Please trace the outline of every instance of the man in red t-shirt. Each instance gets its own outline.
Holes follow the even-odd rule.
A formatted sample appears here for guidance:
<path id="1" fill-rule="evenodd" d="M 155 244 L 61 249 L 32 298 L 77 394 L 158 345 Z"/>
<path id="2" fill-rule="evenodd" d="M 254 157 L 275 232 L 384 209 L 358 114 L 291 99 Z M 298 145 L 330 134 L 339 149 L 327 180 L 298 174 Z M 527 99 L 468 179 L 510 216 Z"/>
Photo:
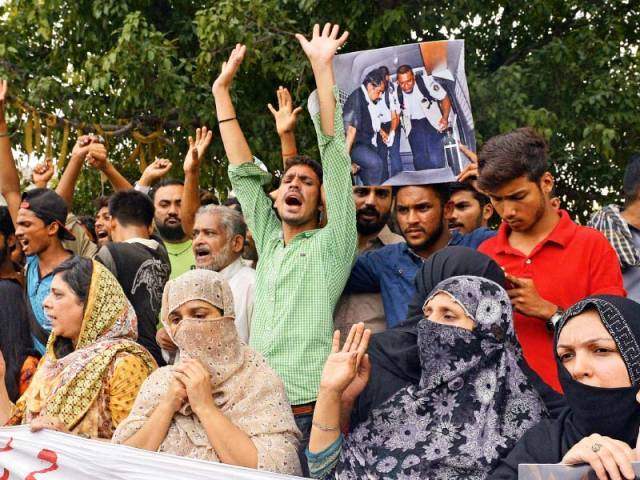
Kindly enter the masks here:
<path id="1" fill-rule="evenodd" d="M 553 208 L 550 198 L 555 180 L 547 170 L 547 144 L 532 128 L 521 128 L 511 132 L 491 138 L 480 152 L 478 163 L 478 188 L 490 196 L 495 209 L 503 220 L 496 237 L 486 241 L 477 249 L 493 258 L 506 271 L 508 292 L 515 310 L 514 321 L 516 333 L 522 346 L 525 359 L 547 384 L 561 392 L 553 351 L 553 326 L 565 309 L 586 296 L 597 294 L 625 295 L 622 276 L 616 254 L 604 236 L 596 230 L 574 224 L 566 211 Z"/>

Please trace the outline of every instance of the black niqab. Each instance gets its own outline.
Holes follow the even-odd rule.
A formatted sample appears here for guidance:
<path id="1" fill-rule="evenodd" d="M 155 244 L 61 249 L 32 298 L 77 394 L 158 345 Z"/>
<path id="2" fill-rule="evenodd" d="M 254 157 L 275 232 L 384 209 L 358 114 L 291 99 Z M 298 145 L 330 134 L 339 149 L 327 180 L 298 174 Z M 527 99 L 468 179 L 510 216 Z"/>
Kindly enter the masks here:
<path id="1" fill-rule="evenodd" d="M 635 399 L 640 386 L 640 304 L 626 298 L 604 295 L 587 297 L 570 308 L 558 324 L 554 344 L 554 352 L 561 331 L 569 320 L 588 309 L 596 309 L 603 324 L 614 340 L 626 365 L 632 385 L 628 387 L 614 388 L 601 388 L 585 385 L 573 379 L 556 355 L 560 381 L 564 391 L 567 406 L 558 419 L 543 421 L 524 435 L 512 451 L 500 464 L 489 478 L 494 480 L 501 479 L 517 479 L 518 464 L 535 464 L 558 463 L 573 446 L 585 437 L 595 433 L 626 442 L 634 449 L 640 425 L 640 405 Z"/>
<path id="2" fill-rule="evenodd" d="M 417 385 L 420 379 L 421 371 L 417 341 L 417 324 L 424 316 L 422 309 L 425 301 L 435 286 L 442 281 L 453 276 L 468 275 L 478 276 L 491 280 L 504 287 L 505 283 L 504 273 L 497 263 L 487 256 L 473 249 L 465 247 L 450 246 L 438 251 L 426 260 L 418 272 L 414 281 L 416 292 L 408 308 L 408 319 L 396 327 L 372 336 L 368 351 L 373 373 L 366 388 L 359 397 L 352 416 L 352 425 L 356 425 L 365 419 L 369 412 L 402 388 L 411 384 Z"/>

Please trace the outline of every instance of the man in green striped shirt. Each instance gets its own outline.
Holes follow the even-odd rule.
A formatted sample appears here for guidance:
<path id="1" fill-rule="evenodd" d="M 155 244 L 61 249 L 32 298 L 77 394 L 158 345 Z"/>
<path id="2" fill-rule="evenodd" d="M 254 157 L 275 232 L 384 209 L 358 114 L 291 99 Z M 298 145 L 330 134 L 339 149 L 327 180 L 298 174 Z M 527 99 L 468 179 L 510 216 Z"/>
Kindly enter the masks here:
<path id="1" fill-rule="evenodd" d="M 266 174 L 257 166 L 238 122 L 229 92 L 232 80 L 244 57 L 245 47 L 240 45 L 235 48 L 212 87 L 221 135 L 229 162 L 229 178 L 255 241 L 259 256 L 257 268 L 256 297 L 249 344 L 265 356 L 270 365 L 283 379 L 299 426 L 306 438 L 310 429 L 312 410 L 318 393 L 321 371 L 331 348 L 334 309 L 350 273 L 357 249 L 357 236 L 354 204 L 351 193 L 350 158 L 346 147 L 341 108 L 336 100 L 332 62 L 336 50 L 346 41 L 347 33 L 338 38 L 338 26 L 326 24 L 322 32 L 316 24 L 310 42 L 301 35 L 297 36 L 312 66 L 317 86 L 320 114 L 314 119 L 323 166 L 305 156 L 288 159 L 275 203 L 278 216 L 263 189 Z M 319 228 L 323 214 L 327 219 L 326 227 Z"/>

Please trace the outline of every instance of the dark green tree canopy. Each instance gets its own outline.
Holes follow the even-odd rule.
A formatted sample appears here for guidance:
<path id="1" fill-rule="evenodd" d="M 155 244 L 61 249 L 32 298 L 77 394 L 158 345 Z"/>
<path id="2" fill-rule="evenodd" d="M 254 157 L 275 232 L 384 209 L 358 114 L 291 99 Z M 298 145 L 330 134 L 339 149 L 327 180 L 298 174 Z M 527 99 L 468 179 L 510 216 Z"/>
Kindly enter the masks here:
<path id="1" fill-rule="evenodd" d="M 638 55 L 640 7 L 637 2 L 617 0 L 584 3 L 574 0 L 542 0 L 531 2 L 456 0 L 437 2 L 385 0 L 350 2 L 327 0 L 223 0 L 204 2 L 157 0 L 50 0 L 46 2 L 7 0 L 0 8 L 0 74 L 10 79 L 12 93 L 39 110 L 87 124 L 120 125 L 121 134 L 109 140 L 111 160 L 133 181 L 139 166 L 125 162 L 136 145 L 130 134 L 134 129 L 146 135 L 161 128 L 168 143 L 161 155 L 174 160 L 175 174 L 180 174 L 180 161 L 186 149 L 186 138 L 199 124 L 216 125 L 209 85 L 234 43 L 246 43 L 250 53 L 234 89 L 240 120 L 255 153 L 274 171 L 280 166 L 279 144 L 267 103 L 273 102 L 278 85 L 288 86 L 298 104 L 304 104 L 312 86 L 311 72 L 292 33 L 309 31 L 313 23 L 338 22 L 351 32 L 345 52 L 429 40 L 456 38 L 466 41 L 466 65 L 479 144 L 493 135 L 524 125 L 533 126 L 549 140 L 551 161 L 565 205 L 582 221 L 597 203 L 618 201 L 623 167 L 631 152 L 640 151 L 640 76 Z M 227 188 L 223 147 L 215 138 L 201 178 L 207 187 Z M 97 175 L 84 174 L 76 198 L 79 211 L 92 209 L 89 202 L 99 190 Z M 296 132 L 300 151 L 317 154 L 311 121 L 303 118 Z M 24 127 L 15 115 L 13 143 L 21 143 Z M 63 131 L 57 128 L 52 139 L 59 144 Z"/>

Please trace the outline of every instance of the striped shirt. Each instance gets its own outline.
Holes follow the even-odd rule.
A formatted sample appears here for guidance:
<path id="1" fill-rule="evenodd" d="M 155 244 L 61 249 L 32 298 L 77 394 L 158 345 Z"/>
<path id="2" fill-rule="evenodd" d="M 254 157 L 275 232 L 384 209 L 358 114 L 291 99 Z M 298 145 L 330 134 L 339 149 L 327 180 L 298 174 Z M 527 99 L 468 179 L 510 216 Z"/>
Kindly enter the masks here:
<path id="1" fill-rule="evenodd" d="M 334 122 L 335 136 L 327 136 L 322 133 L 318 114 L 314 119 L 322 162 L 328 221 L 326 227 L 300 233 L 285 246 L 280 223 L 262 186 L 266 174 L 253 162 L 229 166 L 229 177 L 234 191 L 241 204 L 245 219 L 254 239 L 259 256 L 257 267 L 256 294 L 249 345 L 265 356 L 269 364 L 283 378 L 291 405 L 299 405 L 315 401 L 318 392 L 322 368 L 331 349 L 334 309 L 349 276 L 357 251 L 357 236 L 354 204 L 351 191 L 350 166 L 351 161 L 346 146 L 341 109 L 337 101 Z"/>

